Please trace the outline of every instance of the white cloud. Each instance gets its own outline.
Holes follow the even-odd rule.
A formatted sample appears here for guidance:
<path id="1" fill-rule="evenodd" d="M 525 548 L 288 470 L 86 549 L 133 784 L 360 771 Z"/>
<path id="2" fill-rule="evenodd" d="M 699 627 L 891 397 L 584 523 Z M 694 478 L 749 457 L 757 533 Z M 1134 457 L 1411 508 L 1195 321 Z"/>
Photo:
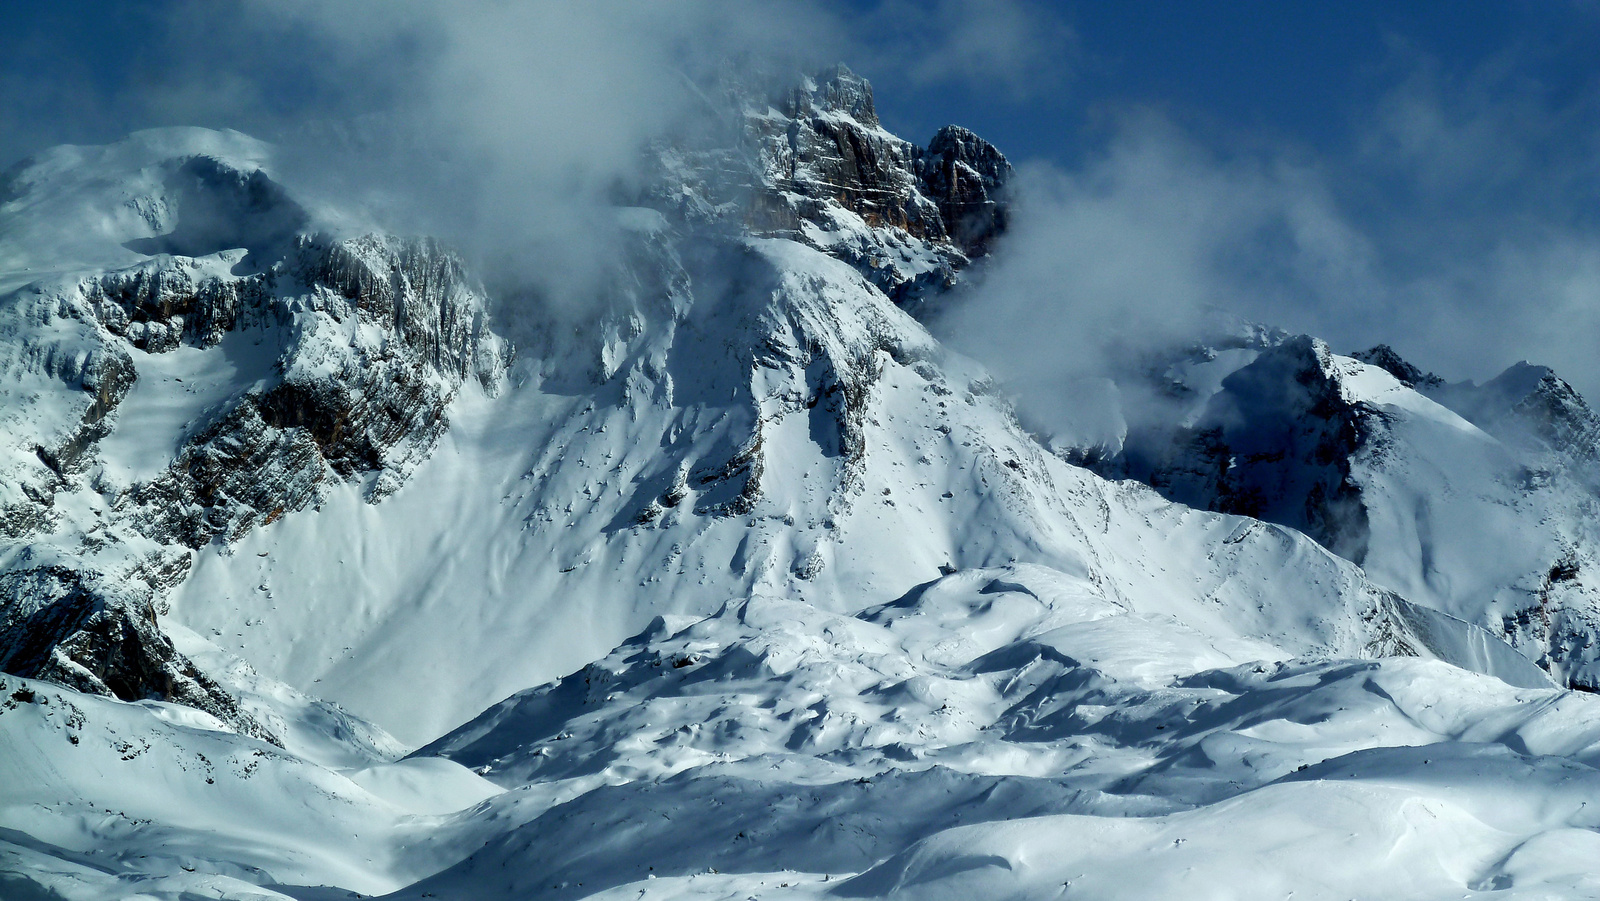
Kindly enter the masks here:
<path id="1" fill-rule="evenodd" d="M 1589 396 L 1600 397 L 1600 215 L 1600 89 L 1586 84 L 1560 93 L 1526 74 L 1533 69 L 1513 49 L 1470 72 L 1449 75 L 1427 58 L 1398 47 L 1395 80 L 1357 122 L 1348 154 L 1262 142 L 1243 150 L 1196 137 L 1155 112 L 1124 111 L 1106 148 L 1074 171 L 1032 170 L 1021 179 L 1017 225 L 968 301 L 944 329 L 969 350 L 1030 383 L 1069 380 L 1135 348 L 1184 339 L 1205 306 L 1219 306 L 1261 322 L 1319 335 L 1346 352 L 1384 341 L 1448 378 L 1486 379 L 1521 358 L 1551 365 Z"/>
<path id="2" fill-rule="evenodd" d="M 1450 71 L 1397 41 L 1390 67 L 1394 84 L 1355 124 L 1349 148 L 1232 147 L 1194 136 L 1147 110 L 1122 109 L 1114 140 L 1074 172 L 1027 166 L 1015 226 L 982 284 L 980 319 L 1000 326 L 971 334 L 998 360 L 1016 360 L 1036 336 L 1063 371 L 1079 368 L 1118 336 L 1176 334 L 1208 303 L 1326 337 L 1343 349 L 1384 341 L 1449 377 L 1483 377 L 1519 358 L 1553 362 L 1592 395 L 1600 395 L 1600 362 L 1592 352 L 1600 235 L 1600 89 L 1593 84 L 1553 86 L 1533 76 L 1527 48 L 1511 48 L 1472 71 Z M 78 102 L 49 106 L 58 117 L 146 125 L 183 123 L 234 127 L 301 147 L 303 167 L 370 203 L 400 230 L 441 232 L 491 255 L 516 257 L 547 277 L 582 278 L 609 245 L 599 211 L 612 187 L 637 176 L 638 146 L 699 109 L 682 76 L 731 57 L 853 63 L 922 85 L 963 84 L 995 91 L 1003 104 L 1067 87 L 1081 55 L 1071 28 L 1050 5 L 1019 1 L 885 0 L 863 11 L 834 0 L 792 0 L 754 5 L 726 0 L 448 3 L 443 0 L 286 0 L 223 4 L 202 0 L 169 0 L 165 36 L 154 36 L 126 84 L 96 94 L 69 46 L 41 47 L 36 56 L 60 56 Z M 0 110 L 17 122 L 39 122 L 38 75 L 12 70 L 0 77 Z"/>
<path id="3" fill-rule="evenodd" d="M 883 0 L 864 24 L 864 30 L 893 37 L 879 50 L 889 56 L 884 62 L 919 83 L 963 83 L 1001 89 L 1014 101 L 1064 87 L 1080 60 L 1076 34 L 1053 6 L 1020 0 L 935 0 L 931 2 Z"/>
<path id="4" fill-rule="evenodd" d="M 1335 289 L 1349 294 L 1366 292 L 1373 251 L 1339 214 L 1318 173 L 1274 157 L 1216 155 L 1157 113 L 1144 110 L 1127 115 L 1107 149 L 1074 173 L 1043 165 L 1023 166 L 1015 187 L 1016 207 L 1012 228 L 964 301 L 938 323 L 938 330 L 962 349 L 996 365 L 1003 374 L 1024 384 L 1051 385 L 1105 371 L 1109 364 L 1194 338 L 1211 308 L 1229 309 L 1265 322 L 1305 322 L 1305 309 Z"/>

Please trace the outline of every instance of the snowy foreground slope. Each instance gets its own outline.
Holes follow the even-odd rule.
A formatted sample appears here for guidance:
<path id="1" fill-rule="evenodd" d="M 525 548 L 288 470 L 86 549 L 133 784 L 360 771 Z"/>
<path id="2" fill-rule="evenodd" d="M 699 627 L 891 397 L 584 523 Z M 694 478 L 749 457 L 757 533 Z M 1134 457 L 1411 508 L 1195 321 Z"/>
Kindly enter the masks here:
<path id="1" fill-rule="evenodd" d="M 1128 612 L 1042 566 L 956 573 L 899 602 L 844 617 L 789 599 L 753 598 L 678 629 L 665 620 L 562 682 L 515 696 L 408 761 L 324 767 L 169 707 L 118 703 L 7 677 L 0 726 L 5 805 L 0 845 L 18 898 L 46 885 L 68 898 L 182 897 L 319 898 L 399 890 L 403 898 L 1061 897 L 1311 897 L 1440 898 L 1507 888 L 1506 897 L 1584 897 L 1598 888 L 1591 864 L 1600 812 L 1600 701 L 1556 688 L 1523 690 L 1437 662 L 1413 659 L 1249 661 L 1177 622 Z"/>
<path id="2" fill-rule="evenodd" d="M 148 131 L 106 148 L 58 148 L 10 172 L 0 193 L 5 456 L 0 592 L 0 898 L 464 898 L 1031 897 L 1585 897 L 1598 892 L 1600 699 L 1561 688 L 1483 612 L 1395 563 L 1369 569 L 1328 531 L 1175 504 L 1145 484 L 1108 480 L 1037 444 L 981 368 L 945 350 L 908 312 L 1003 236 L 1005 159 L 969 131 L 948 128 L 922 149 L 882 130 L 864 82 L 840 68 L 780 90 L 721 85 L 722 125 L 652 151 L 658 183 L 615 216 L 619 255 L 606 288 L 584 308 L 488 296 L 453 254 L 433 242 L 371 234 L 276 173 L 271 148 L 237 134 Z M 1474 427 L 1378 368 L 1328 356 L 1359 388 L 1471 437 Z M 1420 470 L 1454 448 L 1418 428 L 1392 451 Z M 1593 634 L 1571 599 L 1573 641 Z"/>

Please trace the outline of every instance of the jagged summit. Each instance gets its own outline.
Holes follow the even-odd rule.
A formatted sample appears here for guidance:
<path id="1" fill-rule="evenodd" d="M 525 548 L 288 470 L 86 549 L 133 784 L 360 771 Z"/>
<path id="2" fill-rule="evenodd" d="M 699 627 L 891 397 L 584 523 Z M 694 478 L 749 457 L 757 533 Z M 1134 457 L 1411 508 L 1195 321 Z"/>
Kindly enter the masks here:
<path id="1" fill-rule="evenodd" d="M 988 253 L 989 242 L 1001 234 L 1006 226 L 1005 188 L 1011 176 L 1011 165 L 994 146 L 963 127 L 952 125 L 939 130 L 929 143 L 926 156 L 922 161 L 922 178 L 928 192 L 938 205 L 948 234 L 970 257 L 977 257 Z"/>
<path id="2" fill-rule="evenodd" d="M 1464 415 L 1507 440 L 1532 445 L 1565 458 L 1577 466 L 1591 468 L 1600 463 L 1600 416 L 1572 386 L 1547 367 L 1521 362 L 1511 366 L 1504 372 L 1458 402 Z"/>
<path id="3" fill-rule="evenodd" d="M 881 126 L 875 108 L 873 90 L 870 83 L 841 63 L 811 75 L 802 76 L 797 84 L 778 94 L 782 99 L 781 109 L 792 118 L 808 116 L 838 114 L 854 120 L 864 126 L 875 128 Z"/>
<path id="4" fill-rule="evenodd" d="M 744 232 L 796 240 L 850 263 L 895 301 L 905 306 L 928 292 L 949 287 L 971 258 L 987 253 L 988 242 L 1004 229 L 1009 164 L 999 151 L 967 129 L 943 128 L 925 149 L 883 130 L 876 114 L 870 84 L 842 65 L 823 72 L 782 81 L 758 79 L 728 71 L 710 93 L 728 125 L 691 140 L 662 143 L 656 150 L 657 176 L 644 201 L 680 222 L 699 224 L 720 222 Z"/>
<path id="5" fill-rule="evenodd" d="M 1385 370 L 1406 385 L 1413 388 L 1436 387 L 1443 384 L 1443 379 L 1432 373 L 1425 372 L 1401 358 L 1399 354 L 1386 344 L 1379 344 L 1369 349 L 1351 354 L 1352 358 Z"/>

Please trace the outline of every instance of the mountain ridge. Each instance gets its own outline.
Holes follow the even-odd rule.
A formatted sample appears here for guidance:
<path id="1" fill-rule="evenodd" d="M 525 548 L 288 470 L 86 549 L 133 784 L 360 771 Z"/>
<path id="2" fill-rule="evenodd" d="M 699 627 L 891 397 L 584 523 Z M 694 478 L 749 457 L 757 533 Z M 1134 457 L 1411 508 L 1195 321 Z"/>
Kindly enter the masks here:
<path id="1" fill-rule="evenodd" d="M 1194 873 L 1240 897 L 1365 894 L 1376 882 L 1431 898 L 1483 889 L 1581 894 L 1600 809 L 1600 700 L 1558 686 L 1591 685 L 1596 606 L 1587 586 L 1587 404 L 1552 374 L 1528 366 L 1480 389 L 1436 382 L 1391 351 L 1343 357 L 1318 340 L 1252 324 L 1132 363 L 1100 398 L 1155 385 L 1159 415 L 1106 415 L 1121 427 L 1092 447 L 1030 421 L 981 364 L 946 349 L 916 317 L 930 302 L 961 303 L 962 269 L 1005 240 L 1010 165 L 995 147 L 953 126 L 921 148 L 881 129 L 867 82 L 840 66 L 794 80 L 711 82 L 707 123 L 644 149 L 655 178 L 608 213 L 614 245 L 593 298 L 485 288 L 465 258 L 436 240 L 324 228 L 332 204 L 273 169 L 272 148 L 233 132 L 148 131 L 106 148 L 60 148 L 15 171 L 0 216 L 0 424 L 7 436 L 0 590 L 0 891 L 70 897 L 313 899 L 358 892 L 399 898 L 1034 897 L 1187 893 Z M 1543 518 L 1556 522 L 1511 545 L 1496 532 Z"/>

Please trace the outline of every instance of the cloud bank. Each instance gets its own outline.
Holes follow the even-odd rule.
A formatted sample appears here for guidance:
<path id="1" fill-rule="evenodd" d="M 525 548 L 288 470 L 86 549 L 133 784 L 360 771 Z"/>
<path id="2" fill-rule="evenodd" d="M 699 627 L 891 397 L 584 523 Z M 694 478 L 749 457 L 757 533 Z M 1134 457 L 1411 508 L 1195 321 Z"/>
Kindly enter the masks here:
<path id="1" fill-rule="evenodd" d="M 1148 350 L 1189 339 L 1210 308 L 1325 338 L 1344 353 L 1383 342 L 1447 378 L 1484 380 L 1523 358 L 1551 366 L 1591 398 L 1600 394 L 1600 152 L 1600 85 L 1557 91 L 1528 78 L 1515 50 L 1466 73 L 1446 74 L 1436 61 L 1396 43 L 1389 87 L 1355 117 L 1348 146 L 1316 152 L 1284 141 L 1209 135 L 1148 107 L 1116 110 L 1107 140 L 1077 168 L 1037 163 L 1022 168 L 1014 230 L 961 304 L 935 326 L 948 340 L 999 369 L 1023 391 L 1048 392 Z"/>
<path id="2" fill-rule="evenodd" d="M 694 78 L 730 58 L 796 67 L 839 62 L 907 84 L 980 86 L 997 103 L 1023 109 L 1042 92 L 1080 90 L 1072 71 L 1096 49 L 1082 46 L 1057 6 L 1011 0 L 979 5 L 945 0 L 786 0 L 754 6 L 729 0 L 445 3 L 440 0 L 179 0 L 129 5 L 60 0 L 0 36 L 0 154 L 11 158 L 58 141 L 107 141 L 135 128 L 181 123 L 237 128 L 285 146 L 284 165 L 396 231 L 443 234 L 485 261 L 510 261 L 551 296 L 582 294 L 612 244 L 605 207 L 640 177 L 638 146 L 705 113 Z M 1073 379 L 1136 342 L 1181 337 L 1208 305 L 1324 337 L 1345 351 L 1383 341 L 1449 378 L 1484 378 L 1522 357 L 1553 365 L 1589 395 L 1600 397 L 1600 209 L 1600 90 L 1592 83 L 1539 79 L 1538 50 L 1515 46 L 1466 71 L 1456 71 L 1395 39 L 1381 90 L 1356 110 L 1343 143 L 1312 148 L 1258 134 L 1218 133 L 1115 98 L 1085 98 L 1110 125 L 1097 149 L 1073 161 L 1021 161 L 1016 226 L 947 329 L 976 355 L 1032 381 Z"/>

